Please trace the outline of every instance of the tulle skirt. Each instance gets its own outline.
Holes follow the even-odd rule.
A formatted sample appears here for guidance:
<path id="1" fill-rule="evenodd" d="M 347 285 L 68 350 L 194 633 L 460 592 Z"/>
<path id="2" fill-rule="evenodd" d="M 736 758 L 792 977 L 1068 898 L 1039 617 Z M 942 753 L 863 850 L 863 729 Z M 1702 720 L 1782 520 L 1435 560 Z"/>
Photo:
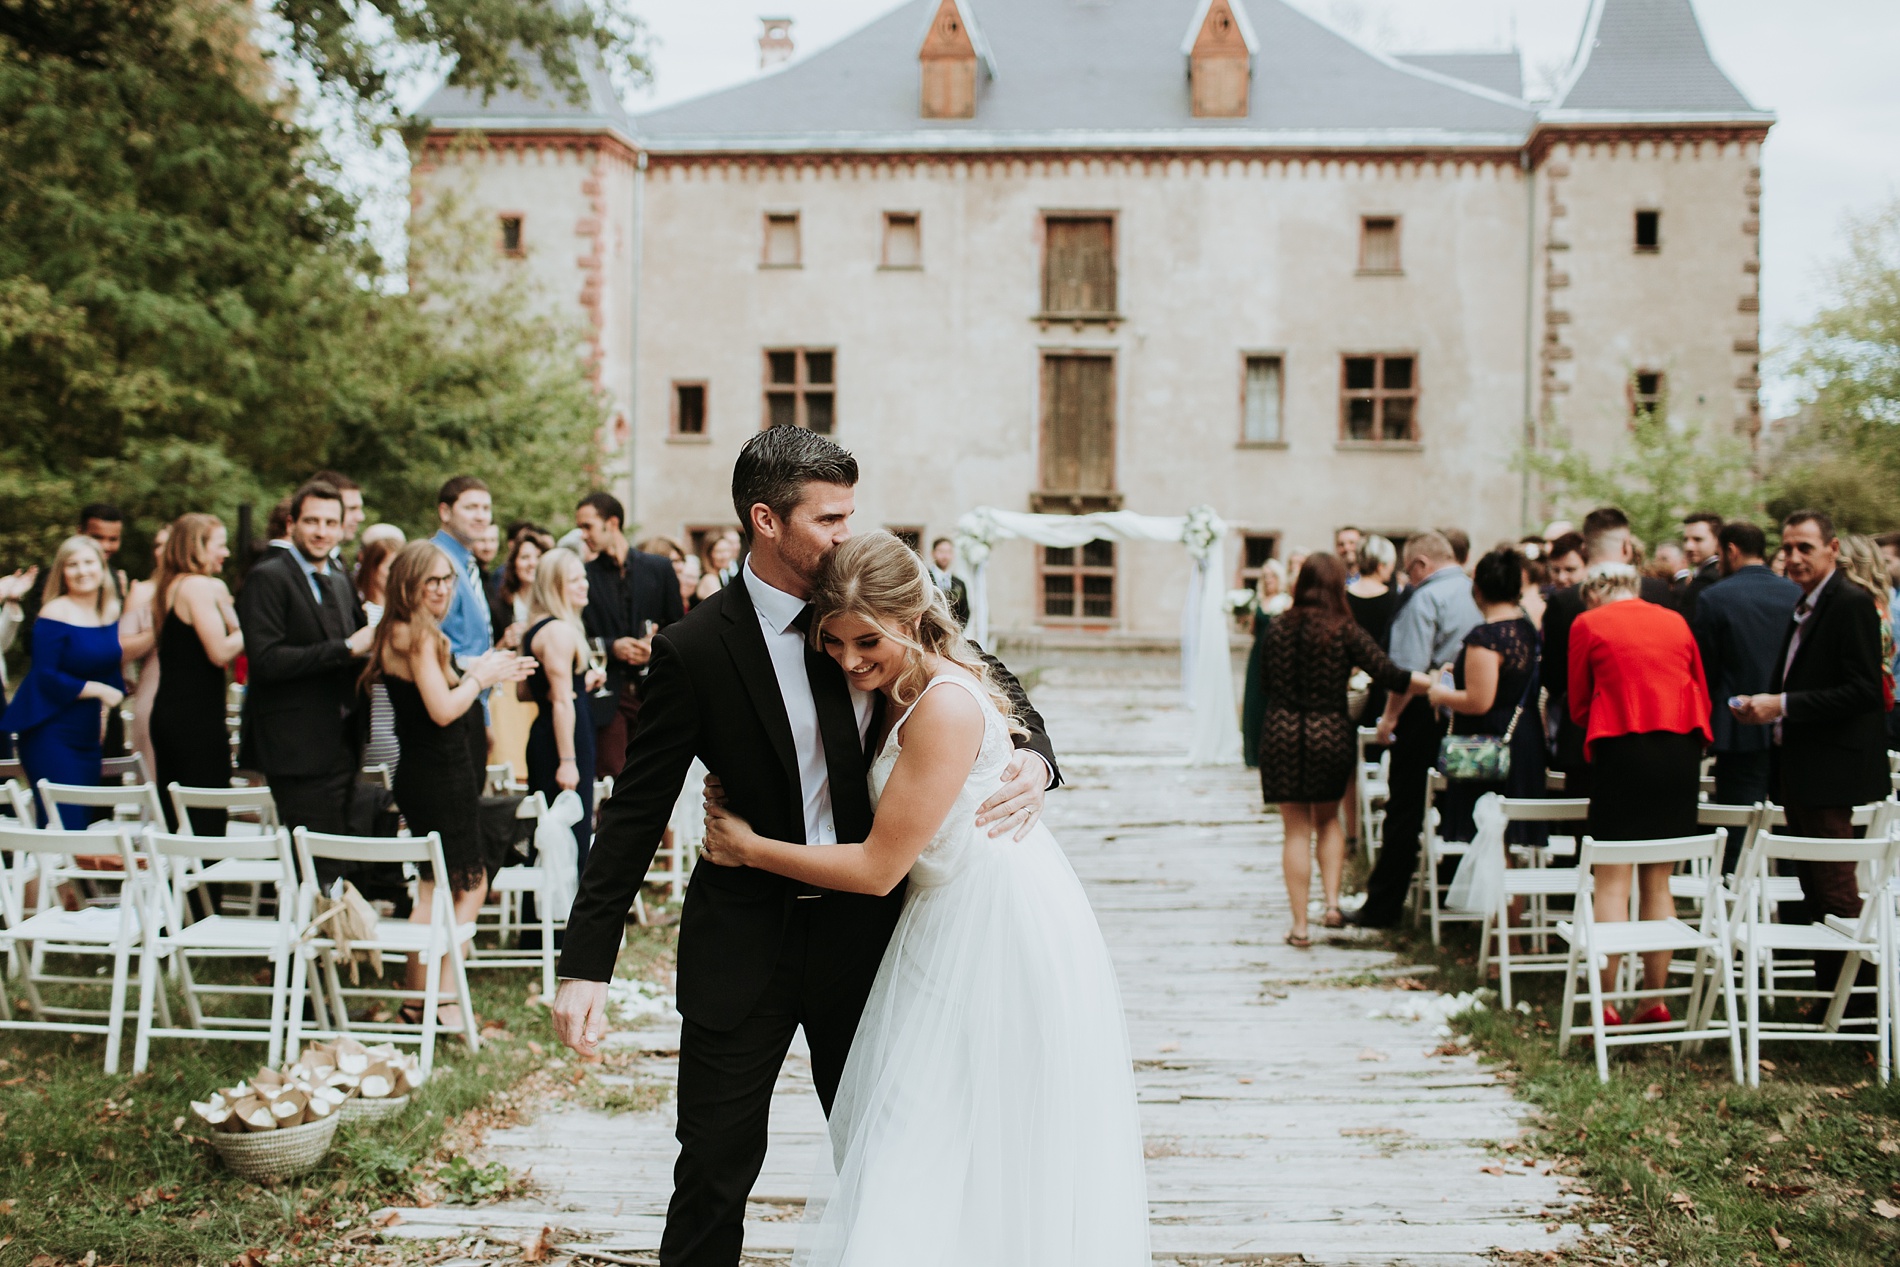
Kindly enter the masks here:
<path id="1" fill-rule="evenodd" d="M 835 1174 L 822 1177 L 810 1201 L 795 1263 L 807 1267 L 1146 1267 L 1150 1260 L 1142 1144 L 1130 1058 L 1118 987 L 1102 936 L 1078 879 L 1046 826 L 1021 843 L 977 830 L 943 884 L 912 884 L 859 1025 L 830 1120 Z"/>

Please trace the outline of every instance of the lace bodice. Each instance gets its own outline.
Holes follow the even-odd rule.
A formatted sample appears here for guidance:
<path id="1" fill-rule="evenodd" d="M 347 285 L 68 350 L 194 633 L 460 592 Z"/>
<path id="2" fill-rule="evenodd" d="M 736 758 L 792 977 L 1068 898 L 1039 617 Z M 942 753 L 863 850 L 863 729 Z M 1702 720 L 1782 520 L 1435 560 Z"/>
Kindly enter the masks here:
<path id="1" fill-rule="evenodd" d="M 1007 722 L 979 685 L 964 676 L 947 674 L 934 677 L 925 687 L 924 694 L 945 682 L 955 683 L 975 696 L 985 716 L 984 738 L 968 778 L 935 834 L 908 873 L 913 885 L 944 885 L 965 865 L 971 849 L 988 839 L 973 826 L 977 809 L 997 788 L 1015 750 Z M 913 703 L 890 733 L 869 770 L 870 795 L 874 811 L 901 752 L 900 735 L 917 703 Z"/>

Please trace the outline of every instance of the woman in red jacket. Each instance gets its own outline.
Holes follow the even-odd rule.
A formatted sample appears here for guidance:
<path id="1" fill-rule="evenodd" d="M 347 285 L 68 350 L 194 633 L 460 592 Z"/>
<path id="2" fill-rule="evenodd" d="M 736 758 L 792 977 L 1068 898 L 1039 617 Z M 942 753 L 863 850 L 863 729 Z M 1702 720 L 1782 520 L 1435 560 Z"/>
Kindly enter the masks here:
<path id="1" fill-rule="evenodd" d="M 1638 598 L 1639 574 L 1627 564 L 1593 565 L 1581 586 L 1587 610 L 1572 625 L 1568 663 L 1570 712 L 1585 734 L 1585 755 L 1590 764 L 1589 836 L 1605 841 L 1671 838 L 1696 834 L 1700 763 L 1704 746 L 1712 740 L 1709 697 L 1699 649 L 1684 618 L 1674 611 Z M 1595 869 L 1595 917 L 1602 923 L 1628 920 L 1631 867 L 1606 865 Z M 1668 886 L 1671 864 L 1646 864 L 1641 867 L 1641 916 L 1645 921 L 1672 918 L 1675 906 Z M 1664 951 L 1644 955 L 1644 989 L 1661 990 L 1666 983 L 1670 954 Z M 1635 1015 L 1635 1023 L 1667 1022 L 1672 1017 L 1659 1000 Z M 1606 992 L 1613 988 L 1619 957 L 1612 956 L 1602 978 Z M 1614 1008 L 1607 1008 L 1606 1022 L 1622 1023 Z"/>

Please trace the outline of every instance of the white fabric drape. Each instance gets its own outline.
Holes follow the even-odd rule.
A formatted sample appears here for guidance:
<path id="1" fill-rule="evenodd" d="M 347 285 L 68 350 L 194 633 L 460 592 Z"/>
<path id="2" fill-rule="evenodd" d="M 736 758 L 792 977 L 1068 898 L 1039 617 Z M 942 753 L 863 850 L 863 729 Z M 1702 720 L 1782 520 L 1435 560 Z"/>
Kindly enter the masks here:
<path id="1" fill-rule="evenodd" d="M 1182 614 L 1182 670 L 1184 693 L 1194 718 L 1188 759 L 1194 765 L 1235 764 L 1241 757 L 1224 610 L 1224 590 L 1215 571 L 1222 564 L 1226 526 L 1209 507 L 1196 507 L 1184 516 L 1146 516 L 1123 510 L 1074 516 L 1033 514 L 982 507 L 959 518 L 957 547 L 969 573 L 970 637 L 986 647 L 989 641 L 988 557 L 995 541 L 1020 537 L 1045 547 L 1076 548 L 1095 540 L 1179 542 L 1187 547 L 1194 565 Z"/>

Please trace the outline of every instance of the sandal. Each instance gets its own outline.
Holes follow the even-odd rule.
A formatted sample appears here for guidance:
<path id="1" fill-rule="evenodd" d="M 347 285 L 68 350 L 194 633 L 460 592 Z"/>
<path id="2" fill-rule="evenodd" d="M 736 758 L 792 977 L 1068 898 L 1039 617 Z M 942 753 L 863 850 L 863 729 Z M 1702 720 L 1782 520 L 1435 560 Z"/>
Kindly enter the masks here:
<path id="1" fill-rule="evenodd" d="M 1309 949 L 1312 943 L 1310 937 L 1298 934 L 1289 930 L 1284 939 L 1286 944 L 1297 949 Z"/>
<path id="2" fill-rule="evenodd" d="M 399 1017 L 402 1024 L 420 1026 L 424 1019 L 424 1009 L 422 1003 L 415 1001 L 406 1001 L 399 1007 Z"/>
<path id="3" fill-rule="evenodd" d="M 1323 915 L 1321 923 L 1325 929 L 1343 929 L 1347 923 L 1341 910 L 1335 907 L 1326 909 Z"/>

